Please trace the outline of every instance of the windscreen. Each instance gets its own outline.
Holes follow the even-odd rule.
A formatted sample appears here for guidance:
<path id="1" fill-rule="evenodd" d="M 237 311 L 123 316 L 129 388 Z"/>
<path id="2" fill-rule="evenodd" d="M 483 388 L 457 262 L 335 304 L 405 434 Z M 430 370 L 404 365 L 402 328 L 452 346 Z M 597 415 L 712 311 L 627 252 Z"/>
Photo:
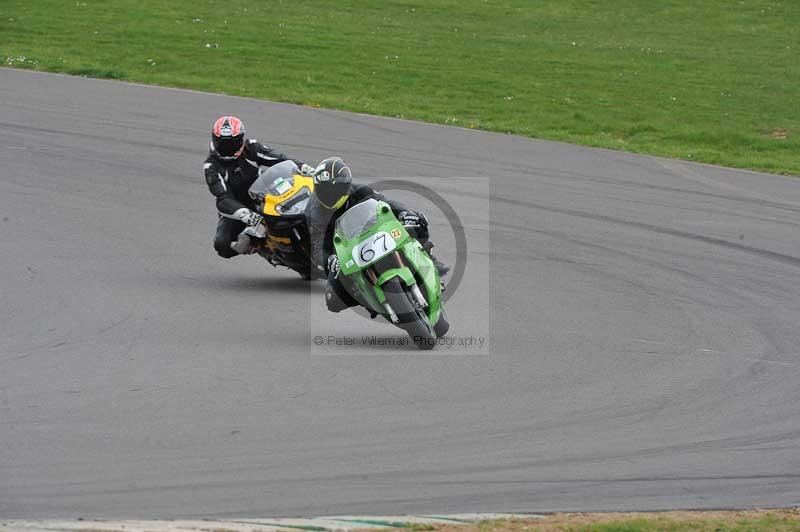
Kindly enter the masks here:
<path id="1" fill-rule="evenodd" d="M 257 201 L 262 201 L 266 195 L 279 195 L 289 189 L 278 192 L 281 188 L 287 186 L 282 184 L 277 180 L 282 179 L 291 186 L 292 178 L 293 175 L 299 173 L 299 169 L 293 161 L 284 161 L 266 169 L 261 169 L 258 177 L 251 186 L 248 191 L 251 198 Z"/>
<path id="2" fill-rule="evenodd" d="M 356 237 L 376 224 L 377 220 L 378 201 L 372 198 L 356 205 L 348 210 L 337 221 L 337 230 L 341 232 L 345 239 L 351 239 Z"/>

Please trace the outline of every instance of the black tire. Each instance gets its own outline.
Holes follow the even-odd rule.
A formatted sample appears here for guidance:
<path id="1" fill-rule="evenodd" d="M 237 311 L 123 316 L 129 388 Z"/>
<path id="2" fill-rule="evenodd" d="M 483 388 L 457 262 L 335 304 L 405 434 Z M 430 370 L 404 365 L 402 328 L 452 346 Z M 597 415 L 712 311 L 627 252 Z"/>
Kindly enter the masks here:
<path id="1" fill-rule="evenodd" d="M 450 325 L 448 320 L 442 307 L 438 321 L 434 327 L 434 331 L 439 339 L 442 337 L 448 332 Z"/>
<path id="2" fill-rule="evenodd" d="M 394 278 L 381 285 L 387 301 L 397 315 L 399 320 L 398 327 L 405 330 L 414 343 L 419 349 L 428 350 L 434 348 L 436 341 L 436 334 L 428 322 L 427 318 L 422 310 L 417 309 L 404 289 L 399 278 Z"/>

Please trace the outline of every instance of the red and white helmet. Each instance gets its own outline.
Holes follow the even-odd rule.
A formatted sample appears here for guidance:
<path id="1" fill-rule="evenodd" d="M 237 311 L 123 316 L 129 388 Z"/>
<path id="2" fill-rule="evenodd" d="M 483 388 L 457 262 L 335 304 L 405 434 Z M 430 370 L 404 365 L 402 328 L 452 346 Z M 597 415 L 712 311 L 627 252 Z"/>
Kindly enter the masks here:
<path id="1" fill-rule="evenodd" d="M 215 121 L 212 131 L 211 151 L 221 160 L 235 160 L 241 155 L 244 145 L 245 128 L 241 120 L 233 116 L 222 116 Z"/>

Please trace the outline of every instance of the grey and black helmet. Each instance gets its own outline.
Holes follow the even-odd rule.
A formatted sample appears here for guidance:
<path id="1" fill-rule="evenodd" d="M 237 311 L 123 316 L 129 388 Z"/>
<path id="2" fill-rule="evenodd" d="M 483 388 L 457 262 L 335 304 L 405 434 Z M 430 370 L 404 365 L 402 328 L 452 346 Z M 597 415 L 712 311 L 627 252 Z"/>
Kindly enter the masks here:
<path id="1" fill-rule="evenodd" d="M 342 206 L 347 200 L 349 196 L 351 183 L 351 171 L 348 165 L 339 157 L 330 157 L 320 162 L 317 166 L 313 174 L 314 180 L 314 192 L 321 205 L 328 209 L 335 210 Z"/>

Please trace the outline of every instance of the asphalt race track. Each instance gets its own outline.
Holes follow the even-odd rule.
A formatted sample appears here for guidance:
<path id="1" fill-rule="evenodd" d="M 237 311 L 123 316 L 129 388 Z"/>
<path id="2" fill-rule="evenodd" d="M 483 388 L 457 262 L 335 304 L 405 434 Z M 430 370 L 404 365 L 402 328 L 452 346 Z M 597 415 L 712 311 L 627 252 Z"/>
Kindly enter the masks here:
<path id="1" fill-rule="evenodd" d="M 480 132 L 191 92 L 0 68 L 0 517 L 179 517 L 689 508 L 796 505 L 800 503 L 800 180 Z M 444 347 L 426 355 L 398 345 L 326 350 L 311 343 L 315 333 L 400 337 L 395 329 L 348 312 L 337 316 L 324 313 L 321 287 L 251 257 L 221 260 L 210 246 L 217 215 L 200 173 L 212 120 L 226 112 L 242 116 L 250 134 L 308 162 L 339 153 L 363 176 L 429 176 L 458 214 L 470 243 L 464 280 L 448 304 L 454 337 L 487 336 L 482 353 Z M 456 255 L 444 215 L 430 208 L 441 257 L 451 262 Z"/>

